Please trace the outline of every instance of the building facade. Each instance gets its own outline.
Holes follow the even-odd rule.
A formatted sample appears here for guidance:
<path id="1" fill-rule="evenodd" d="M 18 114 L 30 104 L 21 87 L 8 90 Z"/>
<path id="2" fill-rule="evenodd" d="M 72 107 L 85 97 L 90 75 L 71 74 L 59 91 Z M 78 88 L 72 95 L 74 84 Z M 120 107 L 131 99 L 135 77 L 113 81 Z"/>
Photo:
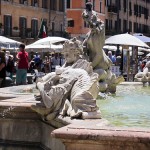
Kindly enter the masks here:
<path id="1" fill-rule="evenodd" d="M 0 9 L 1 7 L 0 14 L 0 34 L 6 36 L 14 38 L 18 38 L 18 40 L 23 41 L 27 40 L 29 38 L 35 39 L 39 36 L 38 35 L 42 21 L 44 21 L 46 25 L 46 30 L 48 35 L 59 36 L 63 36 L 64 28 L 64 0 L 1 0 L 1 4 Z"/>
<path id="2" fill-rule="evenodd" d="M 150 0 L 105 0 L 105 12 L 106 16 L 105 21 L 106 31 L 106 35 L 113 35 L 119 33 L 124 33 L 128 32 L 132 34 L 135 33 L 142 33 L 146 35 L 150 36 Z"/>
<path id="3" fill-rule="evenodd" d="M 67 22 L 66 30 L 70 33 L 72 37 L 77 36 L 81 36 L 85 37 L 85 35 L 89 30 L 82 18 L 81 15 L 85 7 L 85 2 L 90 1 L 93 3 L 93 8 L 97 13 L 100 18 L 104 21 L 105 21 L 106 35 L 110 36 L 113 35 L 121 33 L 125 33 L 127 32 L 132 34 L 135 33 L 142 33 L 145 35 L 150 36 L 150 0 L 70 0 L 66 0 L 66 4 Z"/>
<path id="4" fill-rule="evenodd" d="M 66 12 L 67 20 L 66 31 L 71 34 L 71 37 L 82 37 L 84 38 L 86 34 L 89 30 L 88 26 L 87 25 L 82 18 L 82 12 L 84 11 L 86 2 L 90 1 L 88 0 L 66 0 Z M 105 9 L 104 0 L 89 0 L 92 2 L 93 6 L 93 10 L 97 12 L 98 15 L 101 20 L 105 21 Z"/>

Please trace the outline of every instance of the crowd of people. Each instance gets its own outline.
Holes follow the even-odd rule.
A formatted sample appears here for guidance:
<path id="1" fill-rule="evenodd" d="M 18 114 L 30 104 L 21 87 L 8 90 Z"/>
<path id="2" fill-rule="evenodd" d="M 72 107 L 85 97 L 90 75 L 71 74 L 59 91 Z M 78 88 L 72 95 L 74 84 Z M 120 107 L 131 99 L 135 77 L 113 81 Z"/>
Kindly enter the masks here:
<path id="1" fill-rule="evenodd" d="M 36 69 L 37 72 L 42 72 L 46 74 L 47 73 L 55 71 L 55 67 L 57 66 L 61 66 L 64 64 L 64 60 L 63 56 L 59 53 L 56 53 L 45 55 L 44 59 L 43 57 L 42 59 L 40 55 L 37 51 L 35 54 L 31 54 L 25 51 L 25 44 L 20 44 L 19 49 L 19 51 L 15 56 L 10 54 L 10 52 L 5 49 L 0 50 L 0 87 L 4 87 L 8 86 L 6 81 L 9 77 L 13 82 L 14 78 L 13 76 L 16 75 L 16 79 L 15 84 L 18 85 L 23 85 L 27 84 L 27 73 L 34 74 Z"/>
<path id="2" fill-rule="evenodd" d="M 7 76 L 8 77 L 13 80 L 13 75 L 16 75 L 16 80 L 15 84 L 18 85 L 22 85 L 27 84 L 27 73 L 29 73 L 34 74 L 36 69 L 37 72 L 41 72 L 45 74 L 46 74 L 50 72 L 54 72 L 56 67 L 57 66 L 61 66 L 63 65 L 65 61 L 63 55 L 60 53 L 49 53 L 42 58 L 40 54 L 38 52 L 34 53 L 30 53 L 26 52 L 24 44 L 20 44 L 19 49 L 19 53 L 18 51 L 16 55 L 9 54 L 11 53 L 5 49 L 0 50 L 0 87 L 4 87 L 7 86 L 6 83 Z M 121 69 L 122 63 L 124 60 L 122 62 L 122 57 L 121 53 L 119 53 L 112 51 L 105 51 L 107 55 L 110 59 L 111 60 L 113 65 L 116 66 L 120 66 L 120 70 Z M 140 56 L 138 60 L 138 71 L 142 72 L 147 62 L 150 61 L 150 57 L 144 57 Z"/>
<path id="3" fill-rule="evenodd" d="M 122 66 L 127 64 L 125 64 L 127 61 L 127 56 L 124 56 L 120 53 L 122 52 L 117 53 L 114 51 L 109 51 L 106 53 L 108 57 L 109 57 L 112 62 L 112 65 L 117 66 L 124 67 Z M 147 62 L 150 61 L 150 56 L 144 56 L 146 57 L 142 56 L 138 56 L 137 60 L 138 58 L 138 72 L 142 72 Z M 132 58 L 130 58 L 130 62 L 131 66 L 133 65 Z"/>

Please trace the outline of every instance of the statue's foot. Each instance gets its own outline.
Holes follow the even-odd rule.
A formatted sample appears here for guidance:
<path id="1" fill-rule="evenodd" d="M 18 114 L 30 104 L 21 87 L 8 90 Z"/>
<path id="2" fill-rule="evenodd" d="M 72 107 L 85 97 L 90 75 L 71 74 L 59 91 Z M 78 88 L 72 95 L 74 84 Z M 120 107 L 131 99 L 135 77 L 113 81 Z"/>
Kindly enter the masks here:
<path id="1" fill-rule="evenodd" d="M 101 119 L 102 117 L 101 118 L 101 113 L 98 109 L 98 111 L 92 112 L 82 112 L 82 119 Z"/>

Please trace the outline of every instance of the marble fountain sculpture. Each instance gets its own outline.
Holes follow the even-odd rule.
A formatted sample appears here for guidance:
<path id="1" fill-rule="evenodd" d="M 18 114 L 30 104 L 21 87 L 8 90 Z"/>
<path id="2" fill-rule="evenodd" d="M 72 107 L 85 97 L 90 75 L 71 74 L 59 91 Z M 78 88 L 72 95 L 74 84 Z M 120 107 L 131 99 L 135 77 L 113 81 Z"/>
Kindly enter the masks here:
<path id="1" fill-rule="evenodd" d="M 98 74 L 94 72 L 91 63 L 84 59 L 82 59 L 83 48 L 82 47 L 82 43 L 75 38 L 65 42 L 63 50 L 64 56 L 66 60 L 66 63 L 61 67 L 60 68 L 56 67 L 56 71 L 48 74 L 42 78 L 38 80 L 37 81 L 37 87 L 41 94 L 35 97 L 43 102 L 43 106 L 34 106 L 33 109 L 42 115 L 44 115 L 46 120 L 51 120 L 60 115 L 64 117 L 64 116 L 68 116 L 71 118 L 78 118 L 87 119 L 91 118 L 95 119 L 97 118 L 101 118 L 101 115 L 99 109 L 96 104 L 96 99 L 98 95 L 99 91 Z"/>
<path id="2" fill-rule="evenodd" d="M 141 82 L 145 85 L 147 83 L 148 83 L 150 87 L 150 59 L 146 64 L 143 70 L 143 72 L 140 72 L 135 75 L 134 80 L 136 82 Z"/>
<path id="3" fill-rule="evenodd" d="M 101 150 L 111 149 L 120 150 L 124 149 L 127 150 L 131 149 L 146 150 L 150 150 L 150 131 L 148 130 L 143 132 L 129 129 L 115 128 L 108 123 L 108 121 L 102 118 L 100 110 L 96 102 L 99 92 L 110 92 L 114 93 L 116 90 L 116 86 L 124 79 L 121 77 L 117 78 L 110 70 L 111 62 L 102 49 L 105 40 L 104 23 L 97 16 L 95 12 L 91 9 L 92 7 L 91 3 L 87 3 L 86 9 L 83 13 L 83 18 L 90 26 L 90 30 L 87 37 L 83 43 L 75 38 L 69 40 L 64 43 L 63 51 L 66 62 L 62 67 L 56 67 L 56 71 L 48 74 L 41 78 L 38 78 L 36 82 L 36 89 L 37 87 L 36 95 L 31 92 L 34 91 L 35 85 L 24 87 L 19 86 L 11 89 L 11 87 L 1 90 L 0 93 L 6 94 L 5 98 L 0 96 L 1 111 L 5 112 L 9 111 L 8 116 L 6 114 L 1 118 L 0 125 L 1 130 L 0 135 L 1 142 L 12 145 L 13 141 L 19 145 L 31 146 L 30 149 L 43 150 L 96 150 L 103 149 Z M 13 90 L 18 88 L 24 93 L 21 93 L 14 94 Z M 28 148 L 24 148 L 23 150 L 28 150 Z"/>
<path id="4" fill-rule="evenodd" d="M 116 78 L 115 74 L 112 73 L 110 69 L 112 63 L 103 50 L 103 47 L 105 39 L 105 33 L 104 22 L 98 18 L 96 13 L 94 11 L 90 11 L 89 12 L 87 8 L 82 15 L 83 19 L 89 24 L 91 29 L 87 35 L 86 39 L 83 43 L 75 38 L 69 40 L 64 43 L 63 51 L 66 62 L 62 67 L 56 69 L 56 71 L 48 74 L 42 78 L 37 81 L 37 87 L 41 94 L 35 97 L 43 102 L 43 106 L 36 106 L 32 108 L 46 118 L 46 120 L 51 120 L 60 115 L 64 117 L 64 116 L 68 116 L 72 118 L 92 119 L 101 118 L 101 115 L 99 109 L 96 104 L 96 99 L 99 92 L 115 92 L 117 84 L 119 84 L 123 79 L 123 77 Z"/>

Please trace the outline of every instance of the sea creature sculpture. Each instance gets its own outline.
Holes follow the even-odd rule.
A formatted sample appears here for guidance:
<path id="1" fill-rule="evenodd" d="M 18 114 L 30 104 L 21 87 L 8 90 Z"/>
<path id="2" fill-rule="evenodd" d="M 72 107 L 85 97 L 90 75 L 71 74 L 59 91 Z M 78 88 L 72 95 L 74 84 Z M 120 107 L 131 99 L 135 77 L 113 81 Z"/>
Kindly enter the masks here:
<path id="1" fill-rule="evenodd" d="M 112 64 L 111 60 L 109 58 L 105 53 L 103 49 L 103 48 L 105 41 L 105 29 L 104 22 L 98 18 L 98 17 L 95 11 L 92 10 L 92 4 L 91 2 L 87 2 L 86 4 L 86 8 L 83 13 L 82 16 L 85 22 L 89 24 L 91 30 L 87 33 L 87 37 L 85 39 L 83 43 L 85 54 L 86 58 L 88 55 L 88 60 L 92 63 L 93 71 L 99 74 L 100 93 L 101 92 L 109 92 L 113 93 L 116 92 L 116 85 L 125 80 L 123 78 L 122 76 L 117 78 L 116 75 L 111 72 L 110 68 Z"/>

